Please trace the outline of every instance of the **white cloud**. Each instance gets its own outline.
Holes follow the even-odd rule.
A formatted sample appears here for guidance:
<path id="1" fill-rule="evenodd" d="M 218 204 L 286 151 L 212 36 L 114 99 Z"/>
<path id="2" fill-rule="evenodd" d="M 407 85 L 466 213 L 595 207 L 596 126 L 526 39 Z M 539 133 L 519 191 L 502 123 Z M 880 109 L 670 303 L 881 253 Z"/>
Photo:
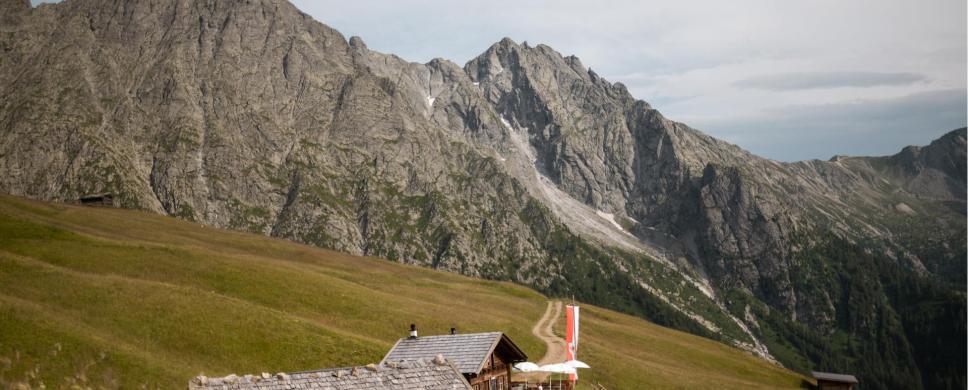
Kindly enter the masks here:
<path id="1" fill-rule="evenodd" d="M 887 73 L 865 72 L 814 72 L 812 73 L 791 73 L 769 74 L 743 79 L 732 83 L 736 86 L 743 88 L 751 88 L 778 91 L 850 87 L 869 87 L 891 85 L 907 85 L 917 82 L 925 81 L 925 76 L 913 73 Z"/>

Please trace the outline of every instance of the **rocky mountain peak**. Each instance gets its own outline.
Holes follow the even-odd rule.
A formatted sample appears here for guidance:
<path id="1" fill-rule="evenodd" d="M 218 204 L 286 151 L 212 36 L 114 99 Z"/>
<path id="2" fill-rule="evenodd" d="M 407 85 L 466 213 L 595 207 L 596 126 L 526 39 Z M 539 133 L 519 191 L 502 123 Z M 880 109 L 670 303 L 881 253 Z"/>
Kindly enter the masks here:
<path id="1" fill-rule="evenodd" d="M 896 180 L 900 181 L 907 190 L 922 196 L 959 201 L 963 201 L 966 196 L 965 181 L 961 179 L 966 177 L 966 129 L 962 128 L 948 133 L 926 146 L 908 146 L 896 155 L 885 158 L 875 158 L 870 160 L 875 161 L 876 167 Z"/>
<path id="2" fill-rule="evenodd" d="M 966 128 L 961 128 L 950 132 L 929 144 L 920 151 L 919 156 L 925 164 L 941 171 L 953 177 L 966 176 L 966 158 L 965 154 L 966 148 Z"/>
<path id="3" fill-rule="evenodd" d="M 588 71 L 577 57 L 573 55 L 565 57 L 548 45 L 540 44 L 532 47 L 526 43 L 519 44 L 509 38 L 503 38 L 467 64 L 465 68 L 473 79 L 478 80 L 486 75 L 495 76 L 503 73 L 505 69 L 518 72 L 540 71 L 542 69 L 554 68 L 569 69 L 573 71 L 578 75 L 589 78 Z"/>

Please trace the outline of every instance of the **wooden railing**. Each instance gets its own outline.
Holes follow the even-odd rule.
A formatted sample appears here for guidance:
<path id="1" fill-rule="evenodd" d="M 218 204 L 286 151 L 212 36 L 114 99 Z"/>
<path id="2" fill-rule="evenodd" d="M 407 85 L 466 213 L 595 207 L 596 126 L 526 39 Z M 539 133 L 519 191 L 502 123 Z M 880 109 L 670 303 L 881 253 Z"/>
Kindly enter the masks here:
<path id="1" fill-rule="evenodd" d="M 531 382 L 527 383 L 521 382 L 513 382 L 511 385 L 511 390 L 572 390 L 573 388 L 571 382 L 567 381 L 551 381 L 549 382 Z"/>

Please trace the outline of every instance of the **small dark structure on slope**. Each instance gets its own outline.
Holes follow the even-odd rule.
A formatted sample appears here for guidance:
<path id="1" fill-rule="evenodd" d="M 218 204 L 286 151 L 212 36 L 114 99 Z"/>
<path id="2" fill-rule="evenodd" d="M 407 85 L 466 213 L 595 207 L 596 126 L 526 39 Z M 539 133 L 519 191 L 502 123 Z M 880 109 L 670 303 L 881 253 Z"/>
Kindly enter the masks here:
<path id="1" fill-rule="evenodd" d="M 812 376 L 817 380 L 819 390 L 851 390 L 854 385 L 858 383 L 858 380 L 852 375 L 841 374 L 821 372 L 812 372 Z"/>
<path id="2" fill-rule="evenodd" d="M 100 194 L 95 194 L 85 195 L 79 198 L 78 203 L 85 206 L 115 207 L 113 194 L 109 193 L 102 193 Z"/>
<path id="3" fill-rule="evenodd" d="M 427 359 L 440 355 L 455 366 L 475 390 L 506 390 L 511 388 L 511 372 L 513 364 L 526 361 L 528 356 L 506 336 L 500 332 L 468 334 L 457 334 L 453 328 L 450 335 L 441 335 L 418 337 L 415 326 L 411 325 L 410 337 L 400 339 L 387 354 L 381 363 L 383 365 Z"/>
<path id="4" fill-rule="evenodd" d="M 249 390 L 329 389 L 352 390 L 374 389 L 379 390 L 472 390 L 470 385 L 454 366 L 439 357 L 430 361 L 422 360 L 387 366 L 370 365 L 363 367 L 339 368 L 310 371 L 287 374 L 283 373 L 272 375 L 268 374 L 239 376 L 233 375 L 219 378 L 197 377 L 190 381 L 188 390 L 207 390 L 214 389 Z"/>

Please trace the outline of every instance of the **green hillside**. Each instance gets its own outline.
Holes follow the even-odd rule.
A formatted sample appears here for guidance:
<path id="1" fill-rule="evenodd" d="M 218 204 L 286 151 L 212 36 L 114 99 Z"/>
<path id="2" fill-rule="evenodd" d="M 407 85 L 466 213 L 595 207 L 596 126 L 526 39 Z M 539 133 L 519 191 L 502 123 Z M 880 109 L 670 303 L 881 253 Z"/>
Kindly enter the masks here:
<path id="1" fill-rule="evenodd" d="M 255 235 L 218 230 L 166 217 L 127 210 L 90 208 L 35 202 L 0 195 L 0 388 L 12 387 L 15 382 L 44 383 L 47 388 L 60 388 L 75 383 L 107 388 L 184 388 L 190 378 L 200 373 L 219 375 L 303 370 L 336 366 L 360 365 L 378 361 L 397 338 L 405 335 L 409 323 L 417 323 L 423 334 L 443 333 L 453 325 L 463 332 L 503 330 L 535 360 L 544 354 L 545 346 L 529 332 L 546 308 L 547 298 L 531 290 L 508 283 L 485 281 L 374 259 L 357 257 Z M 706 339 L 663 328 L 637 318 L 585 305 L 582 320 L 582 358 L 596 369 L 583 371 L 584 384 L 599 383 L 610 389 L 649 388 L 795 388 L 806 382 L 801 375 L 768 364 L 736 349 Z"/>

